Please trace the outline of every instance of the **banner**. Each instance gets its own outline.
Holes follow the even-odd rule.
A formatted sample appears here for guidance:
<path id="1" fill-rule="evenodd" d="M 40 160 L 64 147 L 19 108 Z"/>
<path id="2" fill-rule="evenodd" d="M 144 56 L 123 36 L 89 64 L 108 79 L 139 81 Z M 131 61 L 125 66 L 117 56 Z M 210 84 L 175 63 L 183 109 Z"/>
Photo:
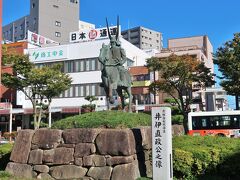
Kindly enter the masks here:
<path id="1" fill-rule="evenodd" d="M 28 39 L 27 37 L 28 42 L 34 45 L 41 46 L 48 44 L 59 44 L 59 43 L 45 37 L 38 34 L 32 32 L 28 30 Z"/>

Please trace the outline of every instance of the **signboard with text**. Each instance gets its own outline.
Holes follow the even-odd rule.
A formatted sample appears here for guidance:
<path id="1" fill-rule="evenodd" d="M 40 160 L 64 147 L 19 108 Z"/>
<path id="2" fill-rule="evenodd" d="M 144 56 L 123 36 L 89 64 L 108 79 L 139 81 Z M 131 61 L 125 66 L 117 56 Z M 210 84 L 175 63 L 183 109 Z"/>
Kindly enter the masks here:
<path id="1" fill-rule="evenodd" d="M 71 43 L 76 42 L 85 42 L 97 40 L 104 39 L 108 38 L 108 34 L 107 27 L 103 28 L 93 29 L 86 29 L 70 33 L 70 41 Z M 116 35 L 117 31 L 117 26 L 111 26 L 110 28 L 109 26 L 110 34 L 112 35 Z M 119 36 L 121 32 L 121 29 L 119 26 Z"/>
<path id="2" fill-rule="evenodd" d="M 56 45 L 56 47 L 36 49 L 29 49 L 29 57 L 31 61 L 40 61 L 53 60 L 64 59 L 68 58 L 68 51 L 67 47 L 57 47 Z"/>
<path id="3" fill-rule="evenodd" d="M 172 154 L 172 139 L 171 118 L 171 109 L 168 107 L 152 107 L 152 156 L 153 176 L 153 180 L 172 180 L 173 178 Z"/>
<path id="4" fill-rule="evenodd" d="M 28 39 L 27 39 L 29 43 L 39 46 L 41 46 L 49 44 L 59 44 L 59 43 L 45 37 L 38 34 L 32 32 L 28 30 Z"/>

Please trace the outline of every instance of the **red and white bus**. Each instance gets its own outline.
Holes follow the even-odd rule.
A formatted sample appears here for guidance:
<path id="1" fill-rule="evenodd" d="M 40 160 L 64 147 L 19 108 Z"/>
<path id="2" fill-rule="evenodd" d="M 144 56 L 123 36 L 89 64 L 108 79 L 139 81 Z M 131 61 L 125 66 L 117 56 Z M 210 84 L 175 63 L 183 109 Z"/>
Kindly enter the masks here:
<path id="1" fill-rule="evenodd" d="M 198 112 L 190 112 L 188 115 L 188 126 L 189 130 L 188 134 L 194 136 L 203 136 L 208 135 L 217 136 L 236 137 L 240 137 L 240 112 L 239 110 L 237 111 L 218 111 Z"/>

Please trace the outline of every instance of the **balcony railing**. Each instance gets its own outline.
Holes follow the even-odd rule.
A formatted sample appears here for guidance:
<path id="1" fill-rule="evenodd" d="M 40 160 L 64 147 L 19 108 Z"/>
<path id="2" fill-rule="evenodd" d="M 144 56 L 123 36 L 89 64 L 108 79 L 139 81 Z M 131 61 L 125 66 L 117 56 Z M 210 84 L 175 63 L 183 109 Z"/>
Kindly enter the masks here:
<path id="1" fill-rule="evenodd" d="M 133 81 L 132 87 L 136 87 L 149 86 L 151 83 L 151 81 Z"/>
<path id="2" fill-rule="evenodd" d="M 166 53 L 177 52 L 182 51 L 197 50 L 203 50 L 203 49 L 195 45 L 191 46 L 185 46 L 179 47 L 167 48 L 163 48 L 161 51 L 161 53 Z"/>

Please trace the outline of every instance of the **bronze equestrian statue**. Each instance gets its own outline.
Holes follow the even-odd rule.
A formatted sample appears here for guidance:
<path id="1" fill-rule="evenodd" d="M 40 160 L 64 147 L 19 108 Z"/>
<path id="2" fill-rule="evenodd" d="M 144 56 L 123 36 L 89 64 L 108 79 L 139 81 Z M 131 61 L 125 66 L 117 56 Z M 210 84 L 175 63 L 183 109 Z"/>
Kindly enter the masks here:
<path id="1" fill-rule="evenodd" d="M 128 111 L 132 113 L 132 109 L 131 105 L 132 101 L 131 86 L 132 82 L 131 80 L 131 76 L 127 69 L 125 69 L 123 65 L 127 60 L 126 54 L 124 49 L 121 47 L 121 43 L 119 40 L 119 17 L 117 20 L 117 31 L 115 36 L 110 34 L 110 32 L 107 19 L 106 20 L 107 27 L 109 39 L 110 39 L 110 44 L 106 45 L 103 43 L 102 47 L 100 50 L 99 60 L 100 62 L 103 66 L 101 78 L 102 78 L 102 84 L 104 88 L 106 95 L 108 103 L 108 110 L 109 108 L 109 103 L 113 104 L 114 103 L 113 94 L 113 90 L 116 90 L 121 100 L 122 107 L 123 111 L 125 107 L 124 94 L 123 94 L 125 91 L 129 99 L 129 102 Z"/>

